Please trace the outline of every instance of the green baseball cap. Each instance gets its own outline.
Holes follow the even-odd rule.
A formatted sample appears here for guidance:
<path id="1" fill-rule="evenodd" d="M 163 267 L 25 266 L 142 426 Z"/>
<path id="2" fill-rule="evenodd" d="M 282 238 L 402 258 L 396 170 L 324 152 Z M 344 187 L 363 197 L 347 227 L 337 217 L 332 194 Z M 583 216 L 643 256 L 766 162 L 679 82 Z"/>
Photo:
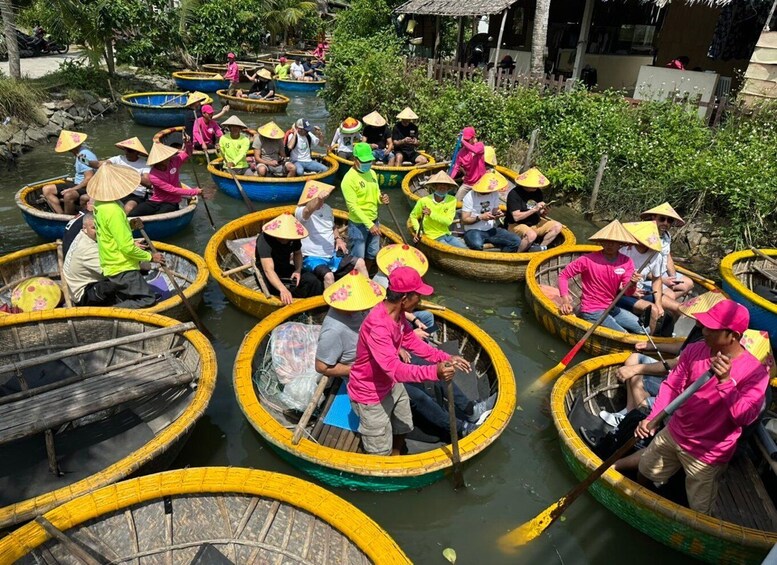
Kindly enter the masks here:
<path id="1" fill-rule="evenodd" d="M 356 143 L 354 146 L 353 153 L 354 157 L 359 161 L 364 163 L 373 161 L 375 160 L 373 154 L 372 150 L 369 144 L 365 143 Z"/>

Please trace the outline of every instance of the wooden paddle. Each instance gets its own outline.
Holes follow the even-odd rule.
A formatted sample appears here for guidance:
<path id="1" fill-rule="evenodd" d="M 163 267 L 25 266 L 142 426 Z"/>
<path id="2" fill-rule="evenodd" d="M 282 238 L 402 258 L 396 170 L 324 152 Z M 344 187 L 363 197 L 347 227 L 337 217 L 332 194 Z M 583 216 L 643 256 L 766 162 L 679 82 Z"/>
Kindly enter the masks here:
<path id="1" fill-rule="evenodd" d="M 227 166 L 226 161 L 222 154 L 222 164 L 223 168 L 229 172 L 237 187 L 247 207 L 249 212 L 254 212 L 255 209 L 251 201 L 248 197 L 242 185 L 233 170 Z M 210 166 L 210 162 L 207 151 L 205 152 L 206 158 L 208 162 L 208 166 Z"/>
<path id="2" fill-rule="evenodd" d="M 453 476 L 455 489 L 465 488 L 465 484 L 462 469 L 458 440 L 457 421 L 456 421 L 454 397 L 453 385 L 453 381 L 451 380 L 446 382 L 449 419 L 449 423 L 452 446 Z"/>
<path id="3" fill-rule="evenodd" d="M 330 381 L 330 377 L 322 375 L 314 394 L 307 406 L 295 429 L 292 439 L 292 445 L 297 445 L 300 441 L 306 427 L 318 403 Z"/>
<path id="4" fill-rule="evenodd" d="M 204 194 L 202 194 L 202 200 L 210 225 L 215 232 L 216 227 L 210 211 L 206 200 Z M 192 159 L 191 163 L 191 167 L 194 174 L 195 179 L 197 183 L 198 187 L 203 188 L 199 178 L 194 161 Z M 210 165 L 208 157 L 208 152 L 207 147 L 204 152 L 206 156 L 206 160 Z M 193 111 L 196 121 L 196 112 Z"/>
<path id="5" fill-rule="evenodd" d="M 760 250 L 752 246 L 751 245 L 750 250 L 762 259 L 766 260 L 768 262 L 776 267 L 777 267 L 777 260 L 770 256 L 764 253 Z"/>
<path id="6" fill-rule="evenodd" d="M 543 511 L 531 520 L 512 530 L 500 538 L 498 542 L 499 548 L 508 553 L 512 553 L 520 546 L 524 545 L 540 535 L 566 511 L 579 496 L 583 493 L 616 462 L 627 454 L 637 441 L 638 437 L 634 436 L 603 462 L 580 483 L 572 489 L 564 496 Z M 673 413 L 691 396 L 713 376 L 712 370 L 708 370 L 695 381 L 661 411 L 648 424 L 648 430 L 655 431 L 665 417 Z"/>
<path id="7" fill-rule="evenodd" d="M 189 96 L 190 92 L 187 91 L 176 96 L 175 97 L 168 100 L 161 105 L 163 107 L 168 105 L 174 101 L 178 100 L 179 99 L 184 96 Z"/>
<path id="8" fill-rule="evenodd" d="M 407 244 L 407 239 L 405 236 L 400 223 L 399 223 L 395 214 L 393 210 L 388 203 L 387 207 L 392 218 L 392 219 L 396 226 L 400 236 L 403 241 L 403 243 Z"/>
<path id="9" fill-rule="evenodd" d="M 34 521 L 52 538 L 56 539 L 63 548 L 75 559 L 80 563 L 86 565 L 99 565 L 104 562 L 105 557 L 101 555 L 99 560 L 92 555 L 97 551 L 74 537 L 70 537 L 55 526 L 47 519 L 43 516 L 37 516 Z"/>

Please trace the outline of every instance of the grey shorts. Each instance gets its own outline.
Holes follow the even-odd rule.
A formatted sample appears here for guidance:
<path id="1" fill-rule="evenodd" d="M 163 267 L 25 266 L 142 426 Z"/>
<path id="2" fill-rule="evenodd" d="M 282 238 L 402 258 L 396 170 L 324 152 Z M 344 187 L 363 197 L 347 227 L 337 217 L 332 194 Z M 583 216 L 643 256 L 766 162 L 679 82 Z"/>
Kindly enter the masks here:
<path id="1" fill-rule="evenodd" d="M 377 455 L 390 455 L 392 450 L 393 436 L 406 434 L 414 430 L 409 398 L 403 384 L 399 383 L 394 385 L 390 393 L 385 396 L 379 404 L 369 405 L 351 401 L 351 406 L 360 419 L 358 431 L 361 436 L 362 444 L 365 452 Z"/>

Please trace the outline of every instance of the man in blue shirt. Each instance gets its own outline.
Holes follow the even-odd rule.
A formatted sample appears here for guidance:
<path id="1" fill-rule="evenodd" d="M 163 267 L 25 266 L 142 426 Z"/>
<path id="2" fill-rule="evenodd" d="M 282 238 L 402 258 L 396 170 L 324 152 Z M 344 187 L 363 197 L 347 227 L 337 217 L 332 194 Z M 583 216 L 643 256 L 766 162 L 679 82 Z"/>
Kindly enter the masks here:
<path id="1" fill-rule="evenodd" d="M 94 169 L 89 166 L 89 162 L 98 160 L 94 152 L 82 146 L 87 138 L 87 134 L 65 130 L 62 130 L 55 147 L 55 152 L 60 153 L 71 152 L 75 157 L 75 174 L 72 181 L 68 179 L 61 183 L 45 185 L 42 190 L 43 195 L 52 211 L 57 214 L 75 215 L 77 206 L 82 195 L 86 194 L 86 187 L 88 182 L 94 174 Z M 60 203 L 60 197 L 65 204 Z"/>

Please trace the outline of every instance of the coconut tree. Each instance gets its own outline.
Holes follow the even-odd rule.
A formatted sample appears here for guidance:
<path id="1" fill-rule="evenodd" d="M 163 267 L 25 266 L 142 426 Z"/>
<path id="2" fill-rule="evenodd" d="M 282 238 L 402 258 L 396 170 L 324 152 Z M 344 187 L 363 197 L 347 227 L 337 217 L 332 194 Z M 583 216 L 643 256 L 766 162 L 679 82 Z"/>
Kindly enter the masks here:
<path id="1" fill-rule="evenodd" d="M 20 58 L 16 33 L 15 21 L 15 17 L 11 3 L 11 0 L 0 0 L 0 12 L 2 16 L 5 37 L 5 41 L 9 63 L 9 73 L 11 77 L 17 79 L 21 78 Z"/>
<path id="2" fill-rule="evenodd" d="M 532 38 L 531 53 L 531 62 L 530 73 L 533 78 L 543 78 L 545 71 L 545 51 L 546 47 L 550 5 L 550 0 L 537 0 Z"/>
<path id="3" fill-rule="evenodd" d="M 265 12 L 264 17 L 268 30 L 273 34 L 273 38 L 282 33 L 284 46 L 288 40 L 288 31 L 296 26 L 303 20 L 305 16 L 317 9 L 317 5 L 315 1 L 301 0 L 270 0 L 267 11 Z"/>

